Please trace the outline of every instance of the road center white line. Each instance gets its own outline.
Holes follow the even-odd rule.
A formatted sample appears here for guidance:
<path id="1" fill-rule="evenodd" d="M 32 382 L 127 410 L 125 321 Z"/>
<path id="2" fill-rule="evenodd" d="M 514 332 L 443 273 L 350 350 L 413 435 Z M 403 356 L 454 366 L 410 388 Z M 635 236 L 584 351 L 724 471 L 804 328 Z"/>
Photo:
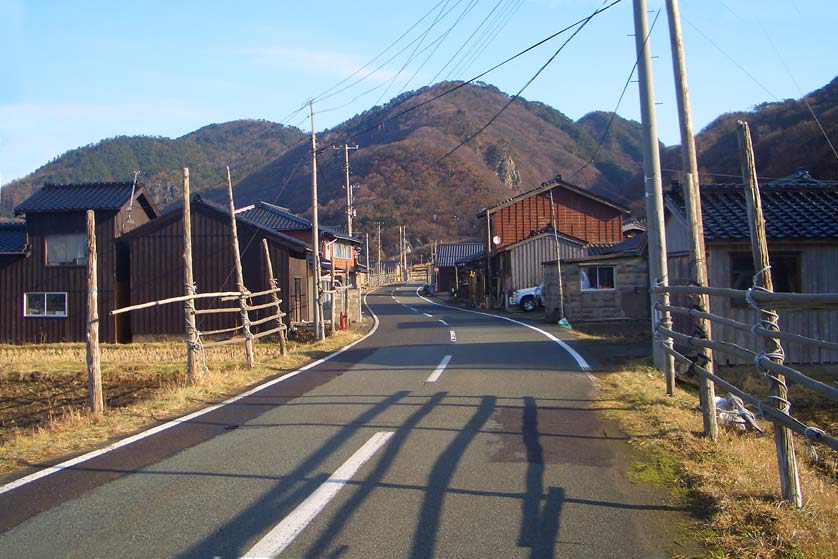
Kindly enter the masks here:
<path id="1" fill-rule="evenodd" d="M 450 330 L 450 341 L 454 342 L 457 340 L 455 331 L 454 330 Z"/>
<path id="2" fill-rule="evenodd" d="M 448 323 L 445 321 L 441 319 L 438 320 L 442 325 L 447 326 L 448 326 Z"/>
<path id="3" fill-rule="evenodd" d="M 433 318 L 433 316 L 432 315 L 427 313 L 423 313 L 426 317 Z"/>
<path id="4" fill-rule="evenodd" d="M 243 556 L 247 558 L 277 557 L 306 527 L 353 477 L 364 463 L 370 459 L 387 441 L 395 433 L 391 432 L 379 432 L 374 435 L 330 476 L 321 486 L 278 524 Z"/>
<path id="5" fill-rule="evenodd" d="M 416 308 L 409 306 L 407 306 L 408 309 L 414 312 L 418 312 Z"/>
<path id="6" fill-rule="evenodd" d="M 453 357 L 450 355 L 445 355 L 438 366 L 431 375 L 427 378 L 425 382 L 428 383 L 436 382 L 439 378 Z"/>

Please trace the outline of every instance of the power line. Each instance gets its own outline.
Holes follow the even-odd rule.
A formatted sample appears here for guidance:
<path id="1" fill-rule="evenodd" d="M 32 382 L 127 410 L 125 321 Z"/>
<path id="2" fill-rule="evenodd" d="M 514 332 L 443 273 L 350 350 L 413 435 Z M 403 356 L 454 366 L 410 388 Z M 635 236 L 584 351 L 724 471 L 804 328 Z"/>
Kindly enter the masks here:
<path id="1" fill-rule="evenodd" d="M 616 0 L 604 8 L 594 11 L 591 15 L 584 19 L 578 27 L 553 54 L 526 83 L 488 122 L 475 133 L 465 139 L 459 144 L 440 158 L 437 162 L 450 156 L 460 148 L 470 142 L 495 122 L 501 115 L 537 78 L 555 59 L 558 55 L 594 17 L 621 2 L 623 0 Z"/>

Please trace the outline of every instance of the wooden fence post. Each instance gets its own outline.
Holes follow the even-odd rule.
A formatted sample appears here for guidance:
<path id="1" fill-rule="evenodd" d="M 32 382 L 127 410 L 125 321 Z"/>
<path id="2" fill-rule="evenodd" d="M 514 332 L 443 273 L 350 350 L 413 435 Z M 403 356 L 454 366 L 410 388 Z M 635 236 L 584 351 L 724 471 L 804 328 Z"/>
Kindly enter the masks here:
<path id="1" fill-rule="evenodd" d="M 99 336 L 98 295 L 97 262 L 97 250 L 95 228 L 95 216 L 93 210 L 87 210 L 86 215 L 87 234 L 88 264 L 87 327 L 87 339 L 86 354 L 88 374 L 88 398 L 91 412 L 98 415 L 104 411 L 104 403 L 100 359 Z"/>
<path id="2" fill-rule="evenodd" d="M 239 301 L 241 310 L 242 328 L 243 335 L 245 342 L 245 349 L 247 366 L 249 369 L 254 367 L 254 362 L 253 347 L 246 301 L 242 267 L 237 232 L 237 227 L 230 172 L 228 165 L 227 168 L 228 205 L 231 219 L 232 249 L 234 257 L 235 268 L 237 279 L 237 288 L 241 294 Z"/>
<path id="3" fill-rule="evenodd" d="M 683 193 L 687 215 L 690 222 L 690 279 L 692 284 L 704 287 L 708 285 L 703 226 L 698 178 L 686 172 Z M 712 381 L 700 375 L 699 382 L 700 403 L 702 408 L 704 432 L 707 437 L 715 441 L 718 439 L 718 425 L 715 398 L 715 387 Z M 699 347 L 696 358 L 702 362 L 698 364 L 710 372 L 714 373 L 713 354 L 711 349 Z M 712 326 L 709 319 L 694 317 L 698 337 L 708 340 L 712 339 Z M 705 313 L 709 312 L 709 295 L 697 293 L 691 298 L 696 309 Z"/>
<path id="4" fill-rule="evenodd" d="M 281 355 L 285 356 L 287 351 L 286 338 L 286 329 L 282 319 L 283 315 L 280 305 L 280 300 L 277 292 L 271 294 L 273 302 L 276 304 L 276 313 L 277 325 L 279 329 L 279 338 Z M 278 289 L 279 285 L 274 275 L 267 240 L 263 237 L 262 242 L 265 257 L 270 289 Z"/>
<path id="5" fill-rule="evenodd" d="M 743 178 L 745 183 L 745 194 L 755 270 L 754 288 L 773 292 L 773 281 L 771 272 L 764 220 L 749 128 L 747 122 L 739 121 L 737 129 Z M 774 436 L 783 498 L 799 509 L 803 504 L 792 433 L 787 427 L 775 423 Z M 775 408 L 787 415 L 789 410 L 788 393 L 784 375 L 763 369 L 763 374 L 769 379 L 770 397 Z M 784 360 L 781 346 L 777 338 L 766 335 L 763 339 L 763 354 L 775 363 L 782 364 Z M 778 331 L 776 310 L 757 307 L 757 312 L 769 319 L 759 318 L 767 330 Z"/>
<path id="6" fill-rule="evenodd" d="M 187 296 L 194 296 L 196 292 L 193 275 L 191 231 L 191 211 L 189 173 L 189 168 L 183 168 L 183 228 L 184 250 L 183 254 L 185 290 Z M 186 325 L 187 367 L 187 376 L 189 384 L 198 384 L 204 370 L 198 365 L 197 348 L 198 338 L 195 315 L 195 300 L 190 298 L 185 301 L 184 305 Z"/>

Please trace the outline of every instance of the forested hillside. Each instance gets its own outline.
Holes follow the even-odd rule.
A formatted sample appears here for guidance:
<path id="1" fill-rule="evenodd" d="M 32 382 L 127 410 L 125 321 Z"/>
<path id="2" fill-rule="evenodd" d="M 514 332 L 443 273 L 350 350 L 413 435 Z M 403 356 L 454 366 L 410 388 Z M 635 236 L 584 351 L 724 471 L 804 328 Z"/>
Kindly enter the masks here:
<path id="1" fill-rule="evenodd" d="M 198 191 L 217 186 L 226 180 L 225 165 L 231 165 L 231 174 L 235 182 L 261 164 L 271 161 L 304 136 L 301 131 L 270 122 L 253 120 L 241 120 L 220 124 L 212 124 L 176 139 L 142 136 L 124 136 L 104 140 L 95 144 L 72 150 L 58 157 L 24 178 L 13 182 L 3 188 L 2 212 L 8 214 L 15 206 L 45 183 L 59 183 L 93 181 L 123 181 L 132 179 L 135 170 L 142 171 L 139 177 L 161 207 L 180 197 L 182 167 L 189 167 L 192 190 Z"/>

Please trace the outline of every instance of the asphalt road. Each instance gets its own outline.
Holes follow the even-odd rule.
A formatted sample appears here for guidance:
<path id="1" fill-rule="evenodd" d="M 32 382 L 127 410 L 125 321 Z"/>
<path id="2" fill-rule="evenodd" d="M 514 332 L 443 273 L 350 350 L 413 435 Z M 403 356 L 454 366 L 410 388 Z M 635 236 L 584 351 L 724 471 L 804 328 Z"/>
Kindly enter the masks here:
<path id="1" fill-rule="evenodd" d="M 588 410 L 595 391 L 591 380 L 564 348 L 535 330 L 492 317 L 439 306 L 418 297 L 413 286 L 375 291 L 367 300 L 380 321 L 376 332 L 340 356 L 234 403 L 127 446 L 0 495 L 0 557 L 202 557 L 280 556 L 298 558 L 493 558 L 606 557 L 649 558 L 670 556 L 669 526 L 683 519 L 683 512 L 663 502 L 658 494 L 632 486 L 623 476 L 631 452 L 619 431 Z"/>

